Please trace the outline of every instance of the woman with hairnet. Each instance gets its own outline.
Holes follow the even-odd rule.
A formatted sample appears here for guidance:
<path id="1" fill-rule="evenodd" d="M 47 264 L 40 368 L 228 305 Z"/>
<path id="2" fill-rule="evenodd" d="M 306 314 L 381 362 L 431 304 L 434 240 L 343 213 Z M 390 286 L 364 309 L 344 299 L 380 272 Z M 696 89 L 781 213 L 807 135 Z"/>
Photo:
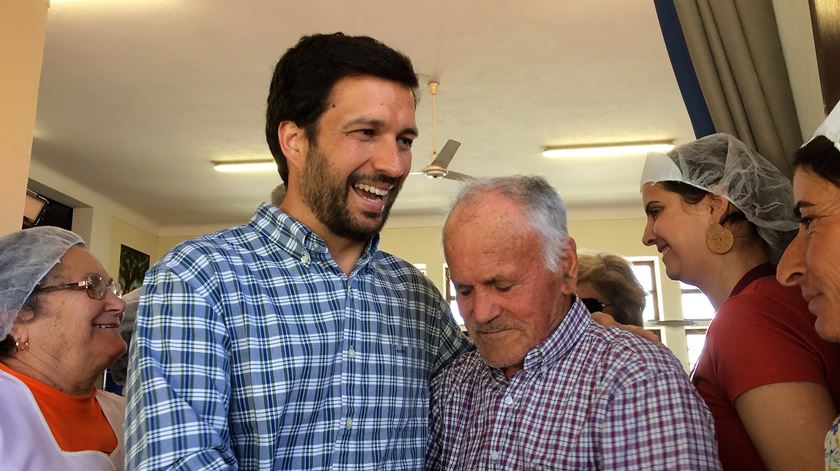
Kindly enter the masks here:
<path id="1" fill-rule="evenodd" d="M 119 288 L 96 258 L 84 248 L 82 238 L 71 232 L 53 227 L 37 227 L 0 237 L 0 410 L 0 469 L 63 470 L 122 470 L 124 454 L 122 448 L 124 404 L 119 396 L 97 390 L 94 385 L 108 366 L 125 351 L 126 345 L 119 332 L 124 306 Z"/>
<path id="2" fill-rule="evenodd" d="M 798 234 L 786 250 L 778 266 L 777 277 L 784 286 L 799 287 L 811 311 L 816 317 L 816 330 L 821 337 L 832 342 L 840 342 L 840 238 L 840 181 L 840 104 L 838 104 L 816 131 L 813 138 L 796 152 L 794 159 L 794 169 L 793 190 L 795 205 L 800 221 Z M 825 439 L 825 470 L 840 470 L 840 417 L 836 418 Z"/>
<path id="3" fill-rule="evenodd" d="M 822 440 L 837 411 L 835 405 L 840 398 L 840 348 L 817 337 L 807 305 L 796 288 L 785 288 L 776 281 L 774 265 L 795 233 L 790 182 L 774 166 L 731 135 L 715 134 L 679 147 L 667 154 L 648 154 L 640 183 L 647 220 L 642 243 L 658 248 L 669 278 L 694 285 L 705 293 L 717 312 L 707 331 L 706 341 L 691 378 L 715 418 L 721 462 L 726 470 L 787 469 L 820 469 L 823 461 Z"/>

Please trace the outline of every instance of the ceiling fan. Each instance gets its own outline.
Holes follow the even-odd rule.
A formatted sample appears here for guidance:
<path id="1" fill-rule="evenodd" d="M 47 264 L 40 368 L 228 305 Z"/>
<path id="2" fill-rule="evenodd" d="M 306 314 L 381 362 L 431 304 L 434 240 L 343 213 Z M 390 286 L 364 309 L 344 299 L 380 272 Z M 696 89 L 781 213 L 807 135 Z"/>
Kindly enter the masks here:
<path id="1" fill-rule="evenodd" d="M 410 175 L 424 175 L 429 178 L 436 179 L 442 178 L 459 181 L 467 181 L 472 179 L 472 177 L 462 173 L 449 170 L 448 166 L 453 158 L 455 153 L 461 144 L 457 141 L 450 139 L 445 143 L 439 154 L 436 150 L 436 97 L 440 82 L 430 81 L 428 85 L 432 98 L 432 162 L 419 171 L 410 172 Z"/>

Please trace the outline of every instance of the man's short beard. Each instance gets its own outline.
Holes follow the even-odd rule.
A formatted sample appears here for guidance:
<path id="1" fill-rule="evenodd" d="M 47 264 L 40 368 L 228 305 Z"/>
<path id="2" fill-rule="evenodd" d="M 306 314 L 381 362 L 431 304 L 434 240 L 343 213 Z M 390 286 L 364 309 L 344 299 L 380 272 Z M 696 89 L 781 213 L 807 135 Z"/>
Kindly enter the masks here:
<path id="1" fill-rule="evenodd" d="M 343 238 L 359 241 L 367 241 L 374 235 L 379 233 L 387 220 L 390 210 L 402 185 L 400 179 L 381 175 L 364 175 L 353 173 L 345 180 L 334 172 L 326 156 L 318 151 L 317 147 L 313 145 L 308 153 L 301 180 L 300 193 L 303 200 L 318 220 L 334 234 Z M 353 191 L 352 186 L 360 180 L 366 183 L 383 182 L 393 186 L 381 213 L 365 213 L 366 218 L 379 219 L 378 223 L 365 224 L 352 215 L 347 205 L 348 191 Z"/>

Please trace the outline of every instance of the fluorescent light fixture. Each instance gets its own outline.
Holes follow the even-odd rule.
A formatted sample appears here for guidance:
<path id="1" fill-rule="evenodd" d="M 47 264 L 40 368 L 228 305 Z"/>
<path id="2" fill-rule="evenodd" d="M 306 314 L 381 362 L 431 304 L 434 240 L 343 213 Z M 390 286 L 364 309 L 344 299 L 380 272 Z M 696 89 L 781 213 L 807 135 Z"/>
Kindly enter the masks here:
<path id="1" fill-rule="evenodd" d="M 546 147 L 543 152 L 543 156 L 547 158 L 588 157 L 611 156 L 633 154 L 644 154 L 650 152 L 668 152 L 674 148 L 672 141 L 657 141 L 655 142 L 644 142 L 609 144 L 585 145 L 561 147 Z"/>
<path id="2" fill-rule="evenodd" d="M 212 163 L 215 171 L 226 173 L 243 173 L 248 172 L 277 171 L 277 167 L 275 161 L 273 160 L 255 160 L 233 161 L 213 161 Z"/>

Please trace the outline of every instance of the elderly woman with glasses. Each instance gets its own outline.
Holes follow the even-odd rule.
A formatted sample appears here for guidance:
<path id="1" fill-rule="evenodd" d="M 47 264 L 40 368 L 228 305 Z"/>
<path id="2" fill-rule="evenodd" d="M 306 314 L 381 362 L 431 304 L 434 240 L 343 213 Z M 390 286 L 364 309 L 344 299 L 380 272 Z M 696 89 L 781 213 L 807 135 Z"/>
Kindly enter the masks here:
<path id="1" fill-rule="evenodd" d="M 120 289 L 97 259 L 85 249 L 82 239 L 74 233 L 54 227 L 38 227 L 0 237 L 0 409 L 0 453 L 3 469 L 84 470 L 120 470 L 124 467 L 122 446 L 124 403 L 120 397 L 96 389 L 95 385 L 105 369 L 127 349 L 119 331 L 125 305 L 120 298 Z"/>
<path id="2" fill-rule="evenodd" d="M 799 287 L 809 309 L 816 317 L 816 332 L 823 338 L 832 342 L 840 342 L 840 106 L 838 104 L 818 129 L 813 138 L 796 153 L 794 160 L 793 194 L 796 214 L 799 220 L 799 231 L 785 252 L 777 269 L 777 278 L 782 285 Z M 840 470 L 840 416 L 832 424 L 825 440 L 825 470 Z"/>

